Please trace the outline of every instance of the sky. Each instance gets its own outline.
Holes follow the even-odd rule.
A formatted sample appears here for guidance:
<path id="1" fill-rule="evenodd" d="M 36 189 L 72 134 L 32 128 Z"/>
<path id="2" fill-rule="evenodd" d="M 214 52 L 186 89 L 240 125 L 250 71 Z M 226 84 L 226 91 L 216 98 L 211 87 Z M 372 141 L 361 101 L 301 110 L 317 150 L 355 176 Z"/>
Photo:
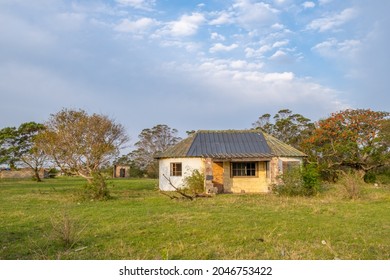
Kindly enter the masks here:
<path id="1" fill-rule="evenodd" d="M 278 110 L 287 108 L 314 121 L 327 117 L 330 113 L 349 108 L 359 108 L 390 111 L 389 76 L 390 58 L 388 47 L 390 42 L 389 19 L 390 1 L 380 0 L 321 0 L 305 1 L 283 0 L 213 0 L 209 1 L 147 0 L 0 0 L 0 127 L 17 126 L 27 121 L 44 122 L 53 114 L 64 108 L 79 109 L 106 115 L 124 125 L 134 144 L 142 129 L 164 124 L 179 130 L 179 135 L 183 137 L 186 130 L 211 129 L 247 129 L 264 113 L 275 114 Z"/>

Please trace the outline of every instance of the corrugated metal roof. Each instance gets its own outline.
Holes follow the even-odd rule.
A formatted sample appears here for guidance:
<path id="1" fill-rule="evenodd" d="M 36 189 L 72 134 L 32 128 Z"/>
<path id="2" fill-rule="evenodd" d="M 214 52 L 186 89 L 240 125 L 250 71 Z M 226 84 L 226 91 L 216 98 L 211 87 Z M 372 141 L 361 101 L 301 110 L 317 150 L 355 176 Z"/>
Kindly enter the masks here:
<path id="1" fill-rule="evenodd" d="M 199 131 L 196 135 L 186 155 L 189 157 L 201 157 L 224 158 L 255 157 L 267 157 L 272 156 L 271 150 L 267 144 L 265 139 L 261 133 L 255 133 L 247 131 Z"/>
<path id="2" fill-rule="evenodd" d="M 273 154 L 277 156 L 284 157 L 304 157 L 308 156 L 306 154 L 291 146 L 268 134 L 264 133 L 263 134 L 268 144 L 271 149 Z"/>
<path id="3" fill-rule="evenodd" d="M 298 157 L 305 157 L 306 155 L 293 147 L 267 134 L 257 130 L 228 130 L 226 131 L 199 131 L 191 135 L 174 146 L 157 156 L 157 158 L 161 158 L 200 157 L 207 157 L 220 159 L 255 158 L 266 158 L 275 156 Z"/>
<path id="4" fill-rule="evenodd" d="M 193 134 L 181 141 L 175 145 L 169 148 L 165 151 L 159 154 L 156 158 L 165 158 L 170 157 L 175 158 L 186 157 L 188 151 L 192 144 L 195 134 Z"/>

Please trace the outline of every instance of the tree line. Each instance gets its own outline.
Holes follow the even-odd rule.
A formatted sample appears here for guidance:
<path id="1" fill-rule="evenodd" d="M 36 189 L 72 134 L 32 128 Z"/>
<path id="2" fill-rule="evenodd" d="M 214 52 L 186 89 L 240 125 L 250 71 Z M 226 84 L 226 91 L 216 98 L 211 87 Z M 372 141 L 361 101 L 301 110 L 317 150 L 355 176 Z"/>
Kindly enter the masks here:
<path id="1" fill-rule="evenodd" d="M 36 180 L 40 181 L 39 170 L 50 163 L 54 165 L 64 173 L 70 175 L 76 175 L 84 177 L 97 193 L 104 196 L 107 190 L 102 172 L 103 167 L 109 165 L 113 162 L 130 164 L 133 176 L 158 177 L 158 164 L 154 156 L 181 141 L 177 130 L 164 124 L 159 124 L 151 128 L 146 128 L 141 131 L 135 144 L 135 149 L 128 154 L 120 156 L 120 150 L 128 143 L 129 138 L 125 131 L 124 126 L 101 114 L 89 114 L 83 110 L 64 109 L 51 115 L 45 123 L 41 124 L 33 122 L 24 123 L 17 127 L 6 127 L 0 130 L 0 164 L 6 165 L 13 170 L 19 167 L 30 167 L 34 172 Z M 325 180 L 336 180 L 338 172 L 348 169 L 353 169 L 359 172 L 364 176 L 367 172 L 389 165 L 390 153 L 390 121 L 388 112 L 374 111 L 367 109 L 349 109 L 333 113 L 328 117 L 313 123 L 310 119 L 284 108 L 272 116 L 268 113 L 261 115 L 252 125 L 252 129 L 259 129 L 300 150 L 307 154 L 307 162 L 314 163 Z M 194 131 L 187 131 L 188 135 Z"/>

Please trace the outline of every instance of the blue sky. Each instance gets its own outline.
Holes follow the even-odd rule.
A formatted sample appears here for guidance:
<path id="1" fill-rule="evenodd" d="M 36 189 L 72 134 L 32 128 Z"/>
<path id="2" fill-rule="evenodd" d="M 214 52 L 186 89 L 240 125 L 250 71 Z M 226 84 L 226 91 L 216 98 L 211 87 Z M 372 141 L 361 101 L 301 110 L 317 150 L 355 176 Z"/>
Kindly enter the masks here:
<path id="1" fill-rule="evenodd" d="M 72 1 L 68 0 L 0 0 L 0 127 L 16 125 L 28 121 L 44 122 L 52 114 L 65 107 L 105 114 L 124 124 L 134 143 L 141 130 L 162 123 L 178 129 L 183 137 L 186 130 L 209 129 L 237 129 L 250 128 L 260 115 L 287 108 L 315 120 L 345 108 L 366 108 L 389 111 L 389 33 L 387 29 L 390 23 L 386 14 L 390 9 L 390 1 L 354 1 L 318 0 L 312 1 L 270 0 L 266 1 L 244 0 L 183 1 L 151 0 Z"/>

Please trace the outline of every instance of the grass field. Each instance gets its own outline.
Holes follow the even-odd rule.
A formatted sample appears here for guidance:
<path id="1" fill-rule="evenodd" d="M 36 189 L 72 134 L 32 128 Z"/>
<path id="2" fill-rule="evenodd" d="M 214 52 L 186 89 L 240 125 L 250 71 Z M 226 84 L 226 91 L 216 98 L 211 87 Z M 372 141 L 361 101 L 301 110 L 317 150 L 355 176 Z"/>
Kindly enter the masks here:
<path id="1" fill-rule="evenodd" d="M 43 183 L 28 181 L 0 180 L 0 259 L 187 259 L 386 259 L 390 259 L 390 187 L 373 188 L 368 186 L 365 195 L 357 200 L 337 198 L 329 192 L 313 198 L 291 198 L 260 194 L 221 195 L 211 198 L 201 198 L 194 201 L 182 200 L 172 200 L 157 192 L 157 180 L 110 180 L 110 190 L 114 198 L 107 201 L 96 201 L 82 200 L 79 193 L 85 181 L 77 178 L 46 179 Z"/>

